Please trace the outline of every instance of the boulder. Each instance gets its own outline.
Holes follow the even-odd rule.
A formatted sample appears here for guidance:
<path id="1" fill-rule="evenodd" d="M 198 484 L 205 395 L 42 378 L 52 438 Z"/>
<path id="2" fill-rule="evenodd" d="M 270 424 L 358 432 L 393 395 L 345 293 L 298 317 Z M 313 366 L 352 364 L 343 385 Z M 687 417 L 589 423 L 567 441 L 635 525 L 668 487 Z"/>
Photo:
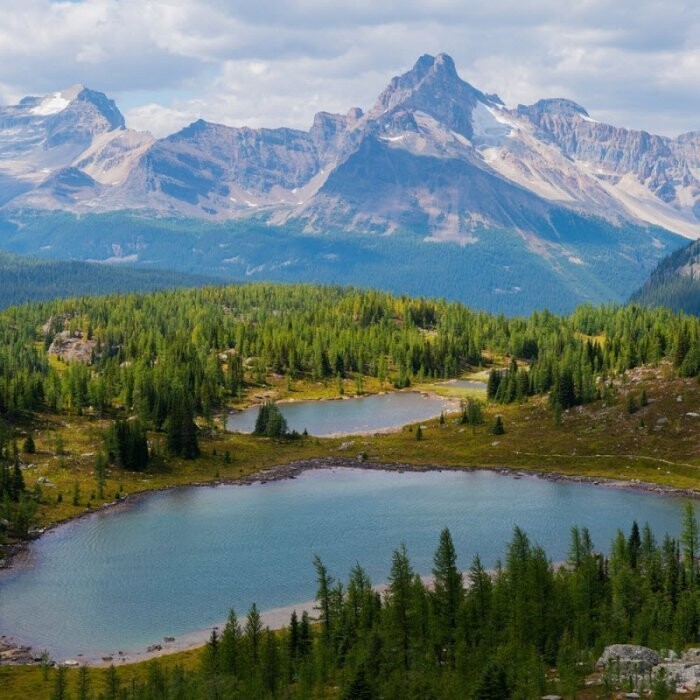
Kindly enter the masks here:
<path id="1" fill-rule="evenodd" d="M 605 648 L 597 663 L 597 667 L 602 668 L 608 667 L 611 663 L 620 665 L 614 668 L 622 674 L 635 673 L 644 673 L 659 664 L 660 659 L 657 652 L 646 647 L 634 645 L 620 644 L 615 644 Z"/>

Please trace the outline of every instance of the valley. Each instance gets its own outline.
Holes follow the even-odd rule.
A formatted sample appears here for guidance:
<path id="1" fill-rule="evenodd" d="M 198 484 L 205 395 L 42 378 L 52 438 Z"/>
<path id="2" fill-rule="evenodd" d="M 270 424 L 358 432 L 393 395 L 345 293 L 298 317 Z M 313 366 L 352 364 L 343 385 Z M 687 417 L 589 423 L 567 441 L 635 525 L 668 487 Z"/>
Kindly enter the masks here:
<path id="1" fill-rule="evenodd" d="M 564 97 L 539 98 L 541 85 L 529 84 L 527 104 L 510 104 L 464 80 L 448 53 L 424 54 L 388 81 L 369 106 L 320 112 L 326 96 L 314 94 L 309 128 L 239 125 L 237 96 L 215 98 L 225 124 L 202 118 L 210 106 L 188 99 L 202 73 L 162 90 L 173 106 L 135 105 L 154 85 L 118 101 L 82 83 L 20 98 L 1 80 L 0 141 L 0 696 L 9 700 L 206 700 L 322 698 L 353 700 L 640 697 L 667 700 L 700 688 L 700 509 L 700 131 L 663 135 L 612 124 L 624 111 L 609 105 L 606 122 L 571 98 L 579 83 L 548 82 Z M 237 80 L 253 74 L 261 95 L 279 79 L 270 63 L 255 61 L 236 68 Z M 92 82 L 101 53 L 85 45 L 77 56 L 79 81 Z M 509 95 L 518 94 L 526 73 L 496 71 Z M 140 108 L 151 114 L 156 135 L 130 127 Z M 84 11 L 86 3 L 52 3 L 51 16 Z M 189 28 L 175 41 L 179 51 L 197 44 Z M 205 65 L 213 66 L 222 43 L 210 47 Z M 227 43 L 244 34 L 227 24 Z"/>

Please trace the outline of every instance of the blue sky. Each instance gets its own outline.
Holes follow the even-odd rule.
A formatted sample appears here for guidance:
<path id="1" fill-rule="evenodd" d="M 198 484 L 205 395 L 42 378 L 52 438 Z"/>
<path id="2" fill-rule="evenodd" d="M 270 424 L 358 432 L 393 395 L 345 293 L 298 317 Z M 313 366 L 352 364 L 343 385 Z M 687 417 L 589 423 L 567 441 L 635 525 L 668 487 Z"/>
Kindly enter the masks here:
<path id="1" fill-rule="evenodd" d="M 41 94 L 82 83 L 113 96 L 126 116 L 128 125 L 164 136 L 200 117 L 232 125 L 309 127 L 314 113 L 321 110 L 345 112 L 352 106 L 369 107 L 392 76 L 408 69 L 420 54 L 445 52 L 454 57 L 460 76 L 486 92 L 497 92 L 507 104 L 530 103 L 542 97 L 564 96 L 583 104 L 595 119 L 670 135 L 700 128 L 700 3 L 682 0 L 613 0 L 579 0 L 568 7 L 560 0 L 481 0 L 427 0 L 328 2 L 321 0 L 73 0 L 0 0 L 0 102 L 8 104 L 27 94 Z"/>

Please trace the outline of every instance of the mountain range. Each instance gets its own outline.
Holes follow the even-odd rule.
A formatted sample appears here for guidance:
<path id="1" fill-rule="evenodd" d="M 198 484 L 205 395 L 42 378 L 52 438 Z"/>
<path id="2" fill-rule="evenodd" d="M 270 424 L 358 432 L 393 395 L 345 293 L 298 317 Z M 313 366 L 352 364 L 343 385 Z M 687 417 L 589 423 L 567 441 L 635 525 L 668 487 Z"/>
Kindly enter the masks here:
<path id="1" fill-rule="evenodd" d="M 411 70 L 392 79 L 368 112 L 353 107 L 346 115 L 317 113 L 309 130 L 233 128 L 200 120 L 163 139 L 129 129 L 115 103 L 103 94 L 80 86 L 0 108 L 0 234 L 3 248 L 17 252 L 164 267 L 238 278 L 332 281 L 454 297 L 488 308 L 518 312 L 544 306 L 563 311 L 581 301 L 622 300 L 639 287 L 660 259 L 700 233 L 700 131 L 673 138 L 612 126 L 594 120 L 583 107 L 567 99 L 547 99 L 511 108 L 461 79 L 449 55 L 421 56 Z"/>

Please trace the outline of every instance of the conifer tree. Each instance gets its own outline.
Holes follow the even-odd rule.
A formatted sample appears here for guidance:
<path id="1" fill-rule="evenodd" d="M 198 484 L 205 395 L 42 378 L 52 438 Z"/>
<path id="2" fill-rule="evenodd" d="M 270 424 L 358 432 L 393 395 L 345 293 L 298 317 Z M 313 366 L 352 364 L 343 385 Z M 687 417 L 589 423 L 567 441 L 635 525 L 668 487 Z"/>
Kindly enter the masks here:
<path id="1" fill-rule="evenodd" d="M 434 579 L 434 589 L 431 597 L 435 612 L 435 628 L 434 632 L 439 659 L 451 659 L 455 642 L 455 635 L 458 611 L 464 599 L 464 590 L 462 576 L 456 565 L 456 552 L 449 528 L 444 528 L 440 535 L 439 544 L 434 556 L 434 563 L 432 571 Z"/>
<path id="2" fill-rule="evenodd" d="M 36 451 L 35 443 L 32 434 L 28 433 L 24 441 L 23 446 L 23 451 L 28 454 L 34 454 Z"/>
<path id="3" fill-rule="evenodd" d="M 243 637 L 246 647 L 248 655 L 248 664 L 252 667 L 257 665 L 260 658 L 263 629 L 261 618 L 257 606 L 253 603 L 247 614 Z"/>
<path id="4" fill-rule="evenodd" d="M 683 548 L 683 561 L 690 588 L 695 586 L 697 575 L 698 550 L 700 546 L 700 533 L 698 527 L 698 523 L 692 503 L 689 501 L 685 503 L 683 515 L 681 541 Z"/>
<path id="5" fill-rule="evenodd" d="M 220 664 L 221 670 L 225 673 L 236 675 L 240 672 L 242 662 L 241 657 L 241 647 L 242 631 L 234 609 L 231 609 L 225 626 L 221 636 L 220 645 Z"/>

